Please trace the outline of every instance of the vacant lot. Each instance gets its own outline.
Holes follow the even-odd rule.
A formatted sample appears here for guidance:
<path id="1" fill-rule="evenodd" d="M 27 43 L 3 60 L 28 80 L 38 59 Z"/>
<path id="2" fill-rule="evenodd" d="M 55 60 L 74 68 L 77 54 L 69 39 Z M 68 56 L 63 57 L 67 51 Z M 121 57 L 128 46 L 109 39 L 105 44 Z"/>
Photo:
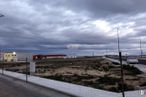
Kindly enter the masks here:
<path id="1" fill-rule="evenodd" d="M 36 72 L 34 75 L 46 78 L 51 79 L 68 82 L 71 83 L 82 85 L 99 89 L 102 89 L 111 91 L 120 92 L 121 90 L 121 79 L 120 75 L 121 75 L 120 71 L 120 67 L 119 65 L 115 65 L 108 61 L 101 58 L 77 58 L 75 59 L 51 59 L 40 61 L 39 60 L 36 64 L 37 66 Z M 124 82 L 125 80 L 124 86 L 126 91 L 131 90 L 135 90 L 140 88 L 141 87 L 146 86 L 146 78 L 142 77 L 143 73 L 141 71 L 134 67 L 133 66 L 125 65 L 124 68 Z M 22 73 L 26 73 L 26 67 L 25 63 L 14 64 L 8 63 L 10 64 L 5 64 L 5 68 L 8 70 L 9 70 Z"/>

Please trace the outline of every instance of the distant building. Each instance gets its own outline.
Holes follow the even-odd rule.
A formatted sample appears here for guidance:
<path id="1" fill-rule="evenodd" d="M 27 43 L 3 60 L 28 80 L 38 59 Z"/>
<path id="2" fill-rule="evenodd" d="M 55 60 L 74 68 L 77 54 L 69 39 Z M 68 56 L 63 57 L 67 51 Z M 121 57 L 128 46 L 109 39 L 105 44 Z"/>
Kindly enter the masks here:
<path id="1" fill-rule="evenodd" d="M 17 62 L 17 57 L 16 52 L 7 52 L 9 53 L 4 53 L 3 57 L 3 61 L 8 62 Z"/>
<path id="2" fill-rule="evenodd" d="M 40 60 L 44 59 L 57 58 L 66 58 L 67 56 L 68 55 L 60 54 L 56 54 L 52 55 L 33 55 L 33 60 Z"/>
<path id="3" fill-rule="evenodd" d="M 128 64 L 138 64 L 138 62 L 139 64 L 138 59 L 134 58 L 128 58 L 127 61 Z"/>
<path id="4" fill-rule="evenodd" d="M 23 62 L 27 60 L 28 61 L 32 61 L 33 60 L 32 56 L 34 55 L 30 53 L 26 53 L 12 52 L 7 52 L 9 53 L 4 53 L 3 55 L 3 59 L 1 59 L 5 62 Z"/>
<path id="5" fill-rule="evenodd" d="M 139 64 L 143 64 L 146 65 L 146 58 L 138 58 L 138 60 Z"/>

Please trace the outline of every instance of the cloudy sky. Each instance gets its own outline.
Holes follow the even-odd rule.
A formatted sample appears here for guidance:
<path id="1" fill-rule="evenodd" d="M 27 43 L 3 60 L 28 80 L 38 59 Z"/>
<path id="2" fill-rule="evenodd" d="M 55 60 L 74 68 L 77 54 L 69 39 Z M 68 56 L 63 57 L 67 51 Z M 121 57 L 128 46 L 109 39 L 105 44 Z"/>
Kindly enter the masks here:
<path id="1" fill-rule="evenodd" d="M 95 54 L 116 53 L 117 51 L 117 28 L 119 29 L 120 43 L 121 50 L 125 53 L 130 54 L 139 54 L 139 40 L 142 39 L 142 46 L 145 50 L 146 36 L 146 0 L 0 0 L 0 13 L 6 16 L 0 18 L 0 48 L 5 51 L 13 51 L 11 50 L 20 51 L 29 51 L 37 53 L 63 53 L 70 54 L 74 53 L 82 55 L 90 55 L 94 52 Z"/>

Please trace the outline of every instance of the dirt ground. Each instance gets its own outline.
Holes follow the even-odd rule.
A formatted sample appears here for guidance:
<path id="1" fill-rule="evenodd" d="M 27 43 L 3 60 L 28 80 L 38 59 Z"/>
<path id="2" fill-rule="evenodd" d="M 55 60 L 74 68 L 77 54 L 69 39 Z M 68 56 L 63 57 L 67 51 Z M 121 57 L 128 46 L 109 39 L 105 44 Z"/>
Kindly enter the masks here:
<path id="1" fill-rule="evenodd" d="M 121 73 L 120 71 L 121 69 L 119 65 L 112 64 L 112 63 L 106 60 L 100 59 L 98 59 L 94 58 L 96 59 L 92 59 L 70 60 L 57 60 L 59 61 L 54 60 L 52 61 L 40 63 L 42 62 L 40 62 L 36 64 L 36 73 L 33 75 L 51 79 L 68 82 L 71 83 L 82 85 L 99 89 L 102 89 L 116 92 L 120 92 L 121 90 Z M 138 70 L 134 68 L 129 66 L 125 66 L 124 71 L 124 79 L 125 91 L 140 89 L 142 87 L 146 86 L 146 77 L 142 77 L 143 73 Z M 26 66 L 24 65 L 20 65 L 18 66 L 14 66 L 6 69 L 13 71 L 19 72 L 22 73 L 26 73 Z"/>

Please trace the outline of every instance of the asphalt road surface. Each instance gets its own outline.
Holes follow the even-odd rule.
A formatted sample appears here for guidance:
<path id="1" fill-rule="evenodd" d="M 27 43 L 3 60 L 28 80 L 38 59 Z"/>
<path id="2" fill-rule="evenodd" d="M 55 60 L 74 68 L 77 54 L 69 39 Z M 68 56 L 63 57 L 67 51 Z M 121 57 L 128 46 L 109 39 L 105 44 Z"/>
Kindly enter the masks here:
<path id="1" fill-rule="evenodd" d="M 28 83 L 12 78 L 11 78 L 4 76 L 0 75 L 0 97 L 74 97 L 60 92 L 49 89 L 35 85 Z"/>

